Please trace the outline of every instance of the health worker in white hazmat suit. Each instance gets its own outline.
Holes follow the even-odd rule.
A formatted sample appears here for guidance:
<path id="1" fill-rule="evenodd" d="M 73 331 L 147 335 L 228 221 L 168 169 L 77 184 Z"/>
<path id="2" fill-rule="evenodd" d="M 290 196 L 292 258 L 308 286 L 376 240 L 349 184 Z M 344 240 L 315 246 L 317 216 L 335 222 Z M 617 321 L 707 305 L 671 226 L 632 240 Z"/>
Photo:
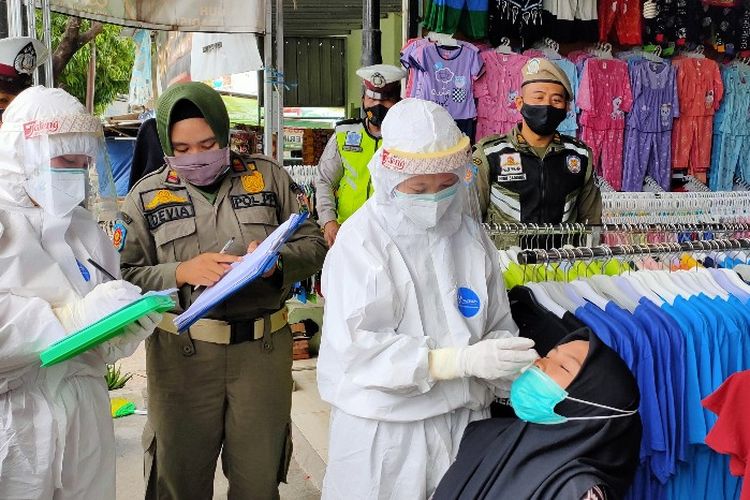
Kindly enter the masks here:
<path id="1" fill-rule="evenodd" d="M 332 405 L 328 464 L 323 489 L 323 499 L 428 499 L 457 453 L 465 427 L 473 420 L 489 417 L 489 404 L 510 387 L 510 382 L 538 357 L 530 339 L 520 338 L 511 316 L 496 249 L 481 228 L 469 141 L 443 107 L 431 102 L 407 98 L 390 109 L 382 125 L 383 145 L 369 163 L 376 194 L 341 227 L 336 243 L 328 253 L 323 270 L 323 293 L 326 298 L 323 335 L 318 364 L 318 386 L 323 399 Z"/>
<path id="2" fill-rule="evenodd" d="M 104 283 L 108 278 L 89 263 L 89 258 L 114 275 L 119 275 L 119 257 L 112 243 L 83 204 L 104 208 L 113 183 L 103 148 L 102 125 L 73 97 L 62 90 L 33 87 L 22 92 L 5 110 L 0 135 L 0 498 L 5 499 L 103 500 L 115 498 L 115 444 L 108 392 L 104 378 L 105 364 L 131 354 L 162 318 L 155 313 L 128 327 L 124 333 L 92 350 L 49 368 L 40 367 L 39 354 L 48 346 L 140 297 L 140 289 L 120 279 Z"/>

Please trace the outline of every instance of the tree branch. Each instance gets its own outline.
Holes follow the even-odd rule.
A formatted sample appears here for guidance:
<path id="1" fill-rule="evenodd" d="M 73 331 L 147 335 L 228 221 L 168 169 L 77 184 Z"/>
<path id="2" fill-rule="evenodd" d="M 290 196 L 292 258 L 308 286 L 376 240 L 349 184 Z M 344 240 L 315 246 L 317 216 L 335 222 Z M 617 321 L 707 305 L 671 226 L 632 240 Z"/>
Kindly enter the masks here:
<path id="1" fill-rule="evenodd" d="M 100 22 L 92 22 L 90 29 L 83 33 L 81 31 L 82 19 L 74 17 L 69 17 L 66 23 L 66 27 L 60 42 L 54 52 L 53 59 L 53 73 L 55 82 L 59 81 L 59 77 L 62 72 L 70 60 L 81 47 L 92 40 L 103 31 L 104 25 Z"/>
<path id="2" fill-rule="evenodd" d="M 79 35 L 79 47 L 81 47 L 95 38 L 98 34 L 102 33 L 104 26 L 102 22 L 95 21 L 94 23 L 93 21 L 89 30 Z"/>

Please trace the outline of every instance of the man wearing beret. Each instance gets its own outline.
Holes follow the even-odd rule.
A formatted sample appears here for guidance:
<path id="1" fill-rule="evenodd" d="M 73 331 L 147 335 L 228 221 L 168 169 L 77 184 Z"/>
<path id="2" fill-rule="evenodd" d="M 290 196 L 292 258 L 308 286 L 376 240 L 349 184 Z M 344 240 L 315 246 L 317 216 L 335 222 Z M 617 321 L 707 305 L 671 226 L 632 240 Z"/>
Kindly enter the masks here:
<path id="1" fill-rule="evenodd" d="M 551 61 L 533 57 L 523 68 L 523 82 L 520 95 L 516 99 L 516 105 L 523 118 L 522 123 L 505 136 L 492 136 L 485 138 L 475 146 L 473 160 L 479 171 L 478 179 L 482 209 L 488 222 L 503 223 L 515 222 L 530 223 L 580 223 L 601 224 L 601 195 L 595 183 L 591 149 L 574 138 L 559 134 L 556 129 L 565 118 L 573 95 L 570 83 L 564 72 Z"/>
<path id="2" fill-rule="evenodd" d="M 12 37 L 0 40 L 0 124 L 2 120 L 2 113 L 16 96 L 33 85 L 33 74 L 37 67 L 47 59 L 47 51 L 44 45 L 36 39 L 28 37 Z"/>
<path id="3" fill-rule="evenodd" d="M 368 167 L 369 161 L 380 146 L 380 126 L 388 110 L 400 100 L 401 88 L 400 80 L 406 77 L 406 72 L 395 66 L 382 64 L 360 68 L 356 74 L 363 79 L 364 89 L 362 100 L 362 108 L 365 115 L 364 119 L 345 120 L 337 124 L 334 135 L 328 143 L 320 159 L 316 179 L 317 210 L 319 223 L 329 246 L 333 245 L 340 225 L 359 208 L 372 194 L 373 190 Z"/>

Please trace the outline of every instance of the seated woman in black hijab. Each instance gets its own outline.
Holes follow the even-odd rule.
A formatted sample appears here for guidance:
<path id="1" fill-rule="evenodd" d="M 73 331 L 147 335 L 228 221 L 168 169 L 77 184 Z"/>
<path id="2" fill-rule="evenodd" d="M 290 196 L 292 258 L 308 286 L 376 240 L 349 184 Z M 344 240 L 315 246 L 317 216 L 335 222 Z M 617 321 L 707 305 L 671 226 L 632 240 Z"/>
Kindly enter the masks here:
<path id="1" fill-rule="evenodd" d="M 514 382 L 511 389 L 511 404 L 518 418 L 495 418 L 474 422 L 467 427 L 460 446 L 457 458 L 442 480 L 433 498 L 437 500 L 459 499 L 558 500 L 621 499 L 632 482 L 638 462 L 642 424 L 638 414 L 639 394 L 635 379 L 620 357 L 589 330 L 584 329 L 567 336 L 544 358 L 540 359 Z"/>

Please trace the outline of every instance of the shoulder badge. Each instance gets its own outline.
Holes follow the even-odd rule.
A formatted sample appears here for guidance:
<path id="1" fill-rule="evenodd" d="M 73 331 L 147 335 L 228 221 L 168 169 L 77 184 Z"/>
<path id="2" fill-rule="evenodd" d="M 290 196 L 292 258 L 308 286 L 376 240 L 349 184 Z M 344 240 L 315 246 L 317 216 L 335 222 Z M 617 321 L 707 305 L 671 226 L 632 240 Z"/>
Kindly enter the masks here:
<path id="1" fill-rule="evenodd" d="M 233 172 L 237 173 L 241 173 L 245 172 L 248 168 L 245 162 L 241 159 L 237 157 L 234 157 L 232 163 L 232 168 Z"/>
<path id="2" fill-rule="evenodd" d="M 179 185 L 181 184 L 181 181 L 175 170 L 173 170 L 173 169 L 169 171 L 165 182 L 168 184 Z"/>
<path id="3" fill-rule="evenodd" d="M 132 224 L 133 220 L 127 213 L 123 212 L 119 212 L 118 217 L 121 220 L 126 224 L 128 225 Z"/>
<path id="4" fill-rule="evenodd" d="M 113 237 L 112 239 L 114 248 L 120 253 L 124 248 L 126 240 L 127 230 L 123 221 L 117 220 L 114 225 Z"/>
<path id="5" fill-rule="evenodd" d="M 580 172 L 582 167 L 580 158 L 575 155 L 568 155 L 566 159 L 567 168 L 571 173 L 576 174 Z"/>

